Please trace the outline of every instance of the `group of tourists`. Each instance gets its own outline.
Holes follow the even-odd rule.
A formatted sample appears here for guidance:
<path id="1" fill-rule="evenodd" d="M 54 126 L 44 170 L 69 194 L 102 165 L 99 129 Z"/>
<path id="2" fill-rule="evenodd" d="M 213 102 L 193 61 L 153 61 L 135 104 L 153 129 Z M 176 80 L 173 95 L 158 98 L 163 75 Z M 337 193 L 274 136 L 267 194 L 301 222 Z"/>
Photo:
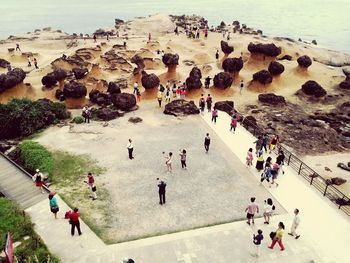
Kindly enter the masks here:
<path id="1" fill-rule="evenodd" d="M 163 106 L 162 105 L 163 97 L 165 100 L 165 102 L 170 102 L 171 98 L 178 99 L 184 99 L 186 98 L 187 90 L 187 86 L 186 82 L 177 81 L 172 82 L 172 83 L 168 80 L 164 88 L 163 84 L 160 84 L 157 94 L 157 99 L 159 107 Z"/>

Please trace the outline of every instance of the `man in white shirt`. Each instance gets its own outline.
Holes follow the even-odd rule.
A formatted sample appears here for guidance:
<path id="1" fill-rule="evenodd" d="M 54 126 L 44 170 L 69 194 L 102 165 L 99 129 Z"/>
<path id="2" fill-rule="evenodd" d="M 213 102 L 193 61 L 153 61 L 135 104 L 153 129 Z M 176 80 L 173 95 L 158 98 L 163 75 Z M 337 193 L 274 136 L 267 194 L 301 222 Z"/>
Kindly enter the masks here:
<path id="1" fill-rule="evenodd" d="M 297 239 L 301 236 L 300 235 L 296 233 L 296 230 L 300 223 L 299 213 L 299 209 L 295 209 L 294 212 L 295 215 L 293 221 L 291 229 L 291 232 L 289 233 L 288 234 L 292 236 L 295 236 L 295 239 Z"/>
<path id="2" fill-rule="evenodd" d="M 134 86 L 133 94 L 137 94 L 138 88 L 138 83 L 136 82 L 135 81 Z"/>
<path id="3" fill-rule="evenodd" d="M 132 141 L 130 138 L 129 141 L 127 145 L 127 147 L 130 161 L 132 159 L 134 159 L 133 154 L 132 156 L 133 150 L 133 146 Z"/>

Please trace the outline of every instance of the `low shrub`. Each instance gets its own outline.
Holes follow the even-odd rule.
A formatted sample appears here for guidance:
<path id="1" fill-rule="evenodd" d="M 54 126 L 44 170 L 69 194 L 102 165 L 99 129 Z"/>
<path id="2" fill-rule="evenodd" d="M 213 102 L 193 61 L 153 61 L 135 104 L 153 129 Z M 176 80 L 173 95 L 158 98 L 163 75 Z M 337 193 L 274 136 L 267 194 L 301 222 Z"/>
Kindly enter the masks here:
<path id="1" fill-rule="evenodd" d="M 73 123 L 80 124 L 84 122 L 84 118 L 80 116 L 77 116 L 73 118 L 72 121 Z"/>
<path id="2" fill-rule="evenodd" d="M 66 119 L 70 117 L 70 113 L 66 109 L 65 105 L 61 103 L 53 102 L 47 99 L 41 99 L 34 101 L 25 98 L 23 99 L 13 99 L 6 104 L 0 104 L 0 139 L 9 139 L 31 135 L 37 131 L 47 127 L 52 124 L 56 123 L 60 120 Z"/>

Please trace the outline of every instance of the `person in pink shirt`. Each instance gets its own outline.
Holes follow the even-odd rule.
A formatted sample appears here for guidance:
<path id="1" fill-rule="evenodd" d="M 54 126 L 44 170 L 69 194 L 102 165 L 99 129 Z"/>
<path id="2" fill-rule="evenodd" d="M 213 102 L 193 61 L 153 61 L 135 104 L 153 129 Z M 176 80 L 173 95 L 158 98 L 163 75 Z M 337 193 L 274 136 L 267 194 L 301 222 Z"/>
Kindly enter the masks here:
<path id="1" fill-rule="evenodd" d="M 245 212 L 247 212 L 247 224 L 250 225 L 252 220 L 252 224 L 254 224 L 254 217 L 255 213 L 259 213 L 259 208 L 257 204 L 255 202 L 256 197 L 251 197 L 250 201 L 252 202 L 246 207 Z"/>
<path id="2" fill-rule="evenodd" d="M 252 148 L 249 148 L 248 153 L 247 151 L 246 162 L 247 167 L 251 166 L 253 161 L 253 156 L 252 152 L 253 152 Z"/>

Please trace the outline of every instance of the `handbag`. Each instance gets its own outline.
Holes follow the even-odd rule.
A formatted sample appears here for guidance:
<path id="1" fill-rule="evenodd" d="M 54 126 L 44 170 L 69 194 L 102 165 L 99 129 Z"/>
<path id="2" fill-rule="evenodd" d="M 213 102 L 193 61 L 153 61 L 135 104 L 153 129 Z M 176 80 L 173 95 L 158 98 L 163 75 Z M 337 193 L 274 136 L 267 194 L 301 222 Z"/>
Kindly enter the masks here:
<path id="1" fill-rule="evenodd" d="M 272 240 L 275 238 L 276 234 L 276 232 L 271 232 L 270 235 L 269 235 Z"/>

